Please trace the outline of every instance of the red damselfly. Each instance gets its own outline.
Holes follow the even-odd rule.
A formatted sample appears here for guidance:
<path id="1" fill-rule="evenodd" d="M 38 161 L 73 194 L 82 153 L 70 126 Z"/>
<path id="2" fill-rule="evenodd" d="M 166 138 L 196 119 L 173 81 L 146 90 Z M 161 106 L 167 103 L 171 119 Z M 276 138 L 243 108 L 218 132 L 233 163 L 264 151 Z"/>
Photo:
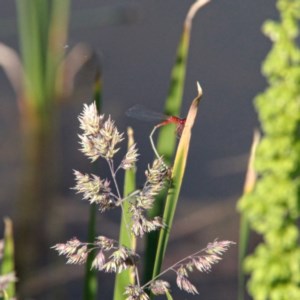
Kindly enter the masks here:
<path id="1" fill-rule="evenodd" d="M 161 121 L 161 122 L 154 126 L 154 127 L 149 137 L 153 150 L 158 158 L 161 159 L 161 158 L 157 151 L 153 141 L 153 135 L 157 128 L 164 126 L 168 124 L 175 124 L 176 126 L 176 130 L 177 136 L 181 137 L 180 136 L 184 127 L 186 120 L 186 118 L 182 118 L 175 116 L 170 116 L 159 113 L 146 108 L 142 105 L 135 105 L 129 109 L 126 113 L 127 116 L 135 118 L 139 120 L 146 121 Z"/>

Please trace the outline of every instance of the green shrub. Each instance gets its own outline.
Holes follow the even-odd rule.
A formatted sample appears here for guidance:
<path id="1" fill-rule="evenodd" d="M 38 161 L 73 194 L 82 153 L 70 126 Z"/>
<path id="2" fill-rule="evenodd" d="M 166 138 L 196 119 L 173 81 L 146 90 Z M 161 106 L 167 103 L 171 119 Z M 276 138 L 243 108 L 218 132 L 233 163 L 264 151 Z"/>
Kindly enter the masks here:
<path id="1" fill-rule="evenodd" d="M 248 220 L 252 229 L 263 236 L 263 241 L 245 261 L 245 270 L 251 274 L 248 287 L 249 291 L 253 298 L 261 300 L 268 299 L 277 300 L 282 299 L 293 300 L 300 299 L 300 263 L 299 230 L 297 224 L 299 220 L 300 196 L 300 69 L 300 52 L 297 43 L 299 36 L 300 0 L 278 0 L 277 5 L 280 15 L 279 22 L 267 21 L 263 27 L 263 31 L 272 41 L 273 45 L 263 65 L 263 72 L 267 79 L 269 86 L 263 93 L 257 96 L 255 102 L 264 135 L 258 147 L 255 162 L 255 168 L 259 176 L 253 192 L 244 196 L 239 203 L 240 210 Z"/>

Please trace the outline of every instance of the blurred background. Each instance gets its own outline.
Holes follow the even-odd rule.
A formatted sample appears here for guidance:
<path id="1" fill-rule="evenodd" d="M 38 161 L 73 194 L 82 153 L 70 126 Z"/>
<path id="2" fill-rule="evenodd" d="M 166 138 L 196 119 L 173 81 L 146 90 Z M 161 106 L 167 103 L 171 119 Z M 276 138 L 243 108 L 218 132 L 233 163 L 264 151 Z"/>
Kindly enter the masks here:
<path id="1" fill-rule="evenodd" d="M 65 260 L 48 248 L 56 243 L 63 242 L 74 236 L 85 239 L 89 206 L 69 189 L 74 185 L 73 168 L 87 173 L 90 169 L 89 161 L 78 151 L 78 116 L 84 103 L 91 103 L 93 99 L 93 83 L 97 64 L 101 61 L 103 85 L 103 112 L 112 115 L 120 130 L 125 131 L 127 126 L 132 126 L 141 155 L 138 167 L 138 183 L 143 184 L 144 170 L 153 157 L 148 137 L 153 125 L 125 117 L 126 110 L 135 104 L 142 104 L 156 111 L 162 111 L 168 89 L 171 70 L 186 13 L 193 1 L 138 1 L 134 0 L 86 1 L 72 0 L 71 5 L 69 30 L 66 42 L 57 46 L 63 51 L 69 52 L 78 43 L 85 43 L 93 54 L 78 72 L 71 95 L 65 97 L 53 119 L 54 125 L 54 163 L 57 169 L 54 177 L 49 178 L 55 188 L 43 216 L 47 227 L 51 229 L 46 247 L 41 249 L 40 258 L 36 268 L 29 270 L 25 279 L 20 283 L 25 299 L 81 299 L 83 267 L 65 265 Z M 187 167 L 178 209 L 165 262 L 166 266 L 204 246 L 216 238 L 238 242 L 239 217 L 236 211 L 236 203 L 242 192 L 248 157 L 254 128 L 259 127 L 252 99 L 265 88 L 266 83 L 260 72 L 260 65 L 270 47 L 269 41 L 261 34 L 261 24 L 268 18 L 277 19 L 273 1 L 228 1 L 213 1 L 199 12 L 193 22 L 182 113 L 183 117 L 196 93 L 196 81 L 200 82 L 204 92 L 193 134 Z M 18 200 L 26 195 L 23 184 L 24 168 L 20 114 L 16 95 L 5 73 L 0 69 L 1 108 L 0 113 L 0 176 L 1 180 L 0 199 L 1 218 L 8 215 L 17 223 L 18 210 L 36 210 Z M 233 247 L 210 274 L 195 274 L 193 279 L 201 294 L 195 297 L 182 293 L 174 287 L 175 299 L 235 299 L 237 294 L 237 247 Z M 20 52 L 15 1 L 0 0 L 0 42 L 5 44 Z M 116 238 L 118 233 L 118 215 L 109 213 L 98 217 L 99 234 L 105 234 Z M 113 275 L 99 274 L 100 299 L 110 299 L 113 287 Z M 47 172 L 46 165 L 39 172 Z M 23 256 L 31 255 L 24 251 Z"/>

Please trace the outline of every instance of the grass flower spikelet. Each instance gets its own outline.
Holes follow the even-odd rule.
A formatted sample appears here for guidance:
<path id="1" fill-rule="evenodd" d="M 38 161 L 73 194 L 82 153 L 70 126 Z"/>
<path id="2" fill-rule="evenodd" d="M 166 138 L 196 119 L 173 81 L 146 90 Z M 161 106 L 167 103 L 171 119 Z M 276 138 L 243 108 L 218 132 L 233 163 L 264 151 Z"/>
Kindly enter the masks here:
<path id="1" fill-rule="evenodd" d="M 126 300 L 150 300 L 149 296 L 137 285 L 131 285 L 127 286 L 124 294 L 126 295 Z"/>
<path id="2" fill-rule="evenodd" d="M 83 131 L 85 136 L 90 136 L 97 135 L 102 125 L 103 119 L 104 119 L 104 115 L 98 115 L 96 104 L 94 101 L 91 105 L 84 104 L 84 105 L 83 111 L 78 118 L 80 123 L 80 127 Z"/>
<path id="3" fill-rule="evenodd" d="M 9 284 L 17 281 L 17 278 L 14 272 L 11 272 L 6 274 L 0 275 L 0 296 L 2 296 L 4 295 L 4 291 L 8 288 Z"/>
<path id="4" fill-rule="evenodd" d="M 168 292 L 170 288 L 170 284 L 166 281 L 160 280 L 156 280 L 151 283 L 149 289 L 150 287 L 151 292 L 155 295 L 163 295 L 167 293 Z"/>
<path id="5" fill-rule="evenodd" d="M 104 115 L 99 115 L 96 108 L 96 104 L 92 103 L 91 105 L 84 105 L 84 109 L 82 113 L 79 117 L 80 127 L 84 132 L 80 135 L 79 134 L 81 148 L 80 150 L 93 162 L 100 157 L 107 159 L 112 159 L 119 149 L 117 146 L 123 139 L 123 133 L 120 134 L 110 116 L 104 122 Z"/>
<path id="6" fill-rule="evenodd" d="M 139 155 L 137 151 L 136 144 L 133 144 L 128 150 L 125 156 L 120 165 L 121 168 L 125 170 L 132 169 L 135 165 L 137 161 L 137 158 Z"/>
<path id="7" fill-rule="evenodd" d="M 76 183 L 75 187 L 73 189 L 78 193 L 84 194 L 82 199 L 87 200 L 91 203 L 96 203 L 99 207 L 99 211 L 103 212 L 108 209 L 110 209 L 116 206 L 116 202 L 112 196 L 110 185 L 110 182 L 107 180 L 102 180 L 97 176 L 93 174 L 91 176 L 87 174 L 83 174 L 75 170 L 74 172 Z"/>

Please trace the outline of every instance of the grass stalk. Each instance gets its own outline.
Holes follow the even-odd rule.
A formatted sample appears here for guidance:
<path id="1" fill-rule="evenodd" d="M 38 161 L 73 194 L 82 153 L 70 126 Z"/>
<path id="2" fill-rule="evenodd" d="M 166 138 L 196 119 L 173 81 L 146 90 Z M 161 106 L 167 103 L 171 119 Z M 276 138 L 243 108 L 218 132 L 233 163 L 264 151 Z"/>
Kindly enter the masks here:
<path id="1" fill-rule="evenodd" d="M 175 63 L 172 69 L 168 94 L 165 104 L 164 113 L 167 115 L 173 115 L 178 116 L 180 113 L 182 103 L 188 57 L 192 25 L 192 21 L 197 11 L 210 1 L 208 0 L 197 0 L 190 8 L 185 19 L 182 34 L 177 49 Z M 156 148 L 160 155 L 164 156 L 164 161 L 169 165 L 171 165 L 173 156 L 175 151 L 176 141 L 176 136 L 174 133 L 174 126 L 162 126 L 158 136 L 157 146 Z M 147 236 L 146 247 L 146 256 L 144 276 L 145 282 L 149 281 L 152 275 L 158 241 L 159 232 L 152 232 Z M 167 191 L 163 191 L 156 199 L 155 205 L 149 214 L 152 217 L 163 214 L 165 200 L 167 195 Z"/>
<path id="2" fill-rule="evenodd" d="M 45 260 L 45 254 L 48 250 L 47 233 L 47 218 L 50 207 L 53 203 L 51 196 L 53 194 L 55 165 L 54 160 L 54 148 L 53 141 L 56 125 L 53 119 L 55 112 L 55 104 L 61 91 L 57 91 L 56 81 L 60 79 L 59 65 L 64 55 L 64 48 L 68 27 L 69 0 L 62 1 L 56 0 L 47 1 L 41 0 L 16 0 L 21 55 L 23 68 L 21 90 L 18 94 L 19 100 L 24 149 L 24 174 L 22 195 L 17 204 L 16 240 L 18 244 L 16 248 L 16 260 L 18 271 L 19 281 L 23 283 L 23 278 L 27 278 L 29 272 L 39 267 Z M 32 254 L 25 258 L 24 252 Z"/>
<path id="3" fill-rule="evenodd" d="M 202 90 L 198 82 L 197 86 L 198 92 L 196 97 L 193 101 L 191 105 L 187 116 L 186 123 L 181 136 L 176 154 L 174 165 L 172 172 L 172 181 L 173 185 L 168 192 L 168 194 L 164 211 L 163 220 L 166 226 L 160 231 L 158 244 L 154 267 L 153 271 L 152 278 L 155 278 L 160 272 L 168 241 L 178 200 L 181 187 L 186 165 L 188 154 L 191 136 L 191 131 L 197 114 L 198 108 L 199 103 L 202 97 Z"/>
<path id="4" fill-rule="evenodd" d="M 129 205 L 128 201 L 124 201 L 122 209 L 122 216 L 120 228 L 119 244 L 125 246 L 130 249 L 135 250 L 136 248 L 136 237 L 132 234 L 130 229 L 132 221 L 132 216 L 129 210 Z M 134 284 L 135 280 L 134 271 L 131 267 L 121 273 L 116 275 L 114 293 L 114 300 L 124 300 L 124 292 L 125 288 L 130 284 Z M 136 190 L 136 178 L 135 169 L 133 168 L 125 171 L 124 190 L 124 198 L 130 194 Z M 133 130 L 129 127 L 127 131 L 128 141 L 128 150 L 134 143 Z"/>

